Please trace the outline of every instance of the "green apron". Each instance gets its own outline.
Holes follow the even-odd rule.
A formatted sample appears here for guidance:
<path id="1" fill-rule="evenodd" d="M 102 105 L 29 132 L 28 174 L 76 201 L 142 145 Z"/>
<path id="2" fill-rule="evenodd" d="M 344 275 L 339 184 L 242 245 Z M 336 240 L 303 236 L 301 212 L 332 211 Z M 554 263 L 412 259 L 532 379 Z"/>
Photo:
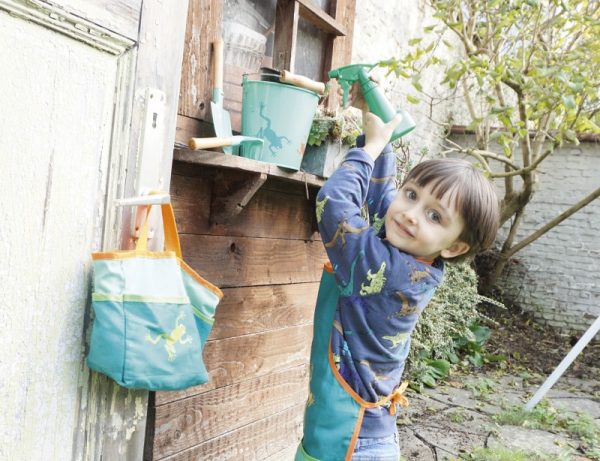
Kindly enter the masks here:
<path id="1" fill-rule="evenodd" d="M 373 408 L 390 403 L 390 413 L 395 414 L 396 404 L 408 405 L 406 398 L 402 394 L 407 384 L 402 385 L 391 395 L 377 402 L 368 402 L 362 399 L 345 381 L 336 368 L 330 346 L 330 338 L 335 312 L 340 294 L 330 263 L 326 264 L 323 273 L 320 285 L 314 319 L 314 331 L 310 362 L 310 373 L 309 396 L 306 406 L 304 420 L 304 434 L 295 456 L 295 461 L 338 461 L 351 459 L 361 426 L 365 409 Z"/>

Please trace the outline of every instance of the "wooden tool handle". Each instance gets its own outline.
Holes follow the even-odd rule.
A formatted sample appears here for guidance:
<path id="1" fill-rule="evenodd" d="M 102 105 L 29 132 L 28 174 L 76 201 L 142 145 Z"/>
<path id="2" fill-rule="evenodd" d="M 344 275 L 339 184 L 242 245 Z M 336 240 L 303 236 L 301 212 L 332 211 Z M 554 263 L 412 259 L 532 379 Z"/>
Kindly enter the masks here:
<path id="1" fill-rule="evenodd" d="M 193 150 L 196 150 L 209 148 L 231 146 L 233 143 L 233 138 L 230 137 L 226 138 L 213 137 L 211 138 L 190 138 L 188 142 L 189 147 Z"/>
<path id="2" fill-rule="evenodd" d="M 223 89 L 223 67 L 224 63 L 223 50 L 223 41 L 219 37 L 213 44 L 213 83 L 213 88 Z"/>
<path id="3" fill-rule="evenodd" d="M 284 69 L 281 73 L 280 81 L 313 91 L 318 94 L 322 96 L 325 92 L 325 83 L 316 81 L 304 76 L 294 74 Z"/>

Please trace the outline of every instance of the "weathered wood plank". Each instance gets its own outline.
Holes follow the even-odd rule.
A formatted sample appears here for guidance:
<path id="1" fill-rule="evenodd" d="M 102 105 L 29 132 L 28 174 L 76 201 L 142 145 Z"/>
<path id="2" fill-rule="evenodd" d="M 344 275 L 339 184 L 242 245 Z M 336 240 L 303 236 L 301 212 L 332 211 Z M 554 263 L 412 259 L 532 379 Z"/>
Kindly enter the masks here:
<path id="1" fill-rule="evenodd" d="M 300 7 L 300 15 L 314 25 L 319 29 L 336 36 L 344 36 L 346 32 L 344 25 L 330 16 L 310 0 L 296 0 Z"/>
<path id="2" fill-rule="evenodd" d="M 190 138 L 197 137 L 212 137 L 216 136 L 213 124 L 211 123 L 186 116 L 178 114 L 177 119 L 177 123 L 175 137 L 175 143 L 178 145 L 183 145 L 187 146 Z"/>
<path id="3" fill-rule="evenodd" d="M 206 393 L 160 406 L 156 408 L 156 437 L 154 441 L 154 457 L 158 459 L 171 455 L 246 425 L 266 418 L 289 407 L 294 407 L 306 401 L 308 389 L 308 366 L 304 365 L 276 373 L 271 374 L 214 390 Z"/>
<path id="4" fill-rule="evenodd" d="M 304 240 L 319 240 L 320 236 L 314 230 L 314 200 L 307 200 L 302 190 L 290 191 L 280 192 L 273 181 L 267 181 L 238 215 L 232 218 L 226 224 L 210 224 L 211 216 L 210 212 L 214 171 L 205 171 L 203 177 L 193 177 L 176 175 L 172 177 L 171 191 L 172 201 L 179 231 L 182 234 L 205 234 Z"/>
<path id="5" fill-rule="evenodd" d="M 187 263 L 191 266 L 202 276 L 221 288 L 243 286 L 288 284 L 293 283 L 314 282 L 319 281 L 326 258 L 322 243 L 318 241 L 285 240 L 228 236 L 192 235 L 180 235 L 181 247 Z"/>
<path id="6" fill-rule="evenodd" d="M 179 100 L 179 114 L 201 120 L 210 120 L 210 103 L 213 87 L 211 67 L 212 49 L 211 45 L 220 35 L 223 2 L 210 0 L 190 0 L 188 12 L 183 59 L 183 66 L 181 76 L 181 88 Z"/>
<path id="7" fill-rule="evenodd" d="M 310 324 L 313 319 L 315 305 L 319 286 L 319 282 L 288 285 L 232 288 L 223 290 L 224 296 L 217 309 L 214 326 L 208 341 L 264 332 L 281 328 Z"/>
<path id="8" fill-rule="evenodd" d="M 298 441 L 295 441 L 291 446 L 283 450 L 268 456 L 261 461 L 289 461 L 294 459 L 297 449 L 298 445 Z"/>
<path id="9" fill-rule="evenodd" d="M 231 123 L 232 131 L 240 134 L 241 130 L 243 89 L 242 85 L 243 75 L 249 71 L 249 70 L 230 63 L 225 63 L 224 70 L 224 96 L 223 107 L 229 112 Z M 250 77 L 250 79 L 257 79 L 256 75 Z"/>
<path id="10" fill-rule="evenodd" d="M 231 461 L 263 461 L 267 459 L 282 461 L 288 459 L 274 457 L 280 453 L 287 453 L 290 448 L 298 444 L 302 433 L 302 423 L 304 408 L 304 404 L 300 404 L 261 420 L 203 443 L 197 446 L 164 459 L 168 461 L 187 461 L 208 460 Z"/>
<path id="11" fill-rule="evenodd" d="M 312 325 L 303 325 L 264 333 L 207 342 L 204 351 L 205 364 L 209 373 L 209 382 L 201 386 L 196 386 L 182 391 L 160 392 L 156 394 L 156 405 L 163 405 L 169 402 L 206 392 L 210 390 L 240 382 L 244 380 L 258 377 L 308 363 L 312 333 Z"/>
<path id="12" fill-rule="evenodd" d="M 335 19 L 340 23 L 346 32 L 344 36 L 330 36 L 328 45 L 326 49 L 325 66 L 329 69 L 334 69 L 349 64 L 352 57 L 352 47 L 355 17 L 356 7 L 356 0 L 337 0 L 335 6 Z M 329 110 L 335 110 L 340 103 L 340 99 L 337 93 L 337 81 L 331 80 L 332 87 L 327 98 L 327 106 Z"/>
<path id="13" fill-rule="evenodd" d="M 281 69 L 286 69 L 294 72 L 295 57 L 296 51 L 296 39 L 298 30 L 299 10 L 299 4 L 294 0 L 278 0 L 277 3 L 275 25 L 275 34 L 273 56 L 273 63 L 276 68 Z"/>

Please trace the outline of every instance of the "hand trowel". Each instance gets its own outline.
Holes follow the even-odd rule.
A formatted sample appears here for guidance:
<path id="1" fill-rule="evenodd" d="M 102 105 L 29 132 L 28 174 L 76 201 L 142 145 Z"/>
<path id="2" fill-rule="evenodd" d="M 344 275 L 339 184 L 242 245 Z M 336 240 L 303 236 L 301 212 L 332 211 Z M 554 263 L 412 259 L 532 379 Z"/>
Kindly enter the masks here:
<path id="1" fill-rule="evenodd" d="M 232 146 L 237 146 L 243 143 L 263 143 L 263 139 L 244 136 L 232 136 L 232 132 L 230 114 L 223 107 L 223 70 L 224 66 L 223 55 L 223 41 L 220 38 L 213 43 L 213 87 L 211 105 L 211 110 L 216 138 L 192 138 L 196 141 L 194 144 L 201 147 L 194 147 L 198 149 L 212 147 L 222 147 L 224 152 L 227 154 L 232 154 Z M 201 139 L 211 140 L 204 143 L 200 143 Z M 192 146 L 192 140 L 190 140 L 190 147 L 194 149 Z"/>

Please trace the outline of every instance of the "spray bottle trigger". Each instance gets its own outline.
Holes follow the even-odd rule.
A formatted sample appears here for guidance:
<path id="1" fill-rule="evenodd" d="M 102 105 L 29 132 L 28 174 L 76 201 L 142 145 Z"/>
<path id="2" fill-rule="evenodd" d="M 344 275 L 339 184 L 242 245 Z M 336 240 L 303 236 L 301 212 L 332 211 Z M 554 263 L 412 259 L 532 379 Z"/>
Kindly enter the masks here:
<path id="1" fill-rule="evenodd" d="M 350 84 L 349 82 L 343 79 L 339 79 L 338 81 L 343 91 L 342 104 L 342 109 L 345 109 L 347 105 L 348 101 L 349 94 Z"/>

